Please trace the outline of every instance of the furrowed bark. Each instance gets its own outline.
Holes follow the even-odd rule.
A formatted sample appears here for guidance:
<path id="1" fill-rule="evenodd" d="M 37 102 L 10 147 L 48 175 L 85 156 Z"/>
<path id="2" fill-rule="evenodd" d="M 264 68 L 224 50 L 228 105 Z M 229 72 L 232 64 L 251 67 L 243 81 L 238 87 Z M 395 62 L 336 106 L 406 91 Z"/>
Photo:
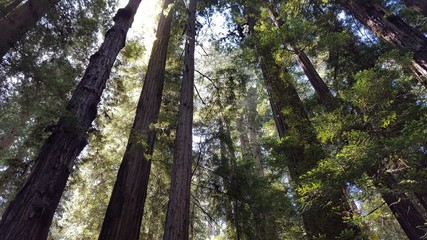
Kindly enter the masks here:
<path id="1" fill-rule="evenodd" d="M 41 18 L 55 5 L 60 1 L 58 0 L 28 0 L 25 4 L 15 9 L 9 14 L 5 17 L 0 20 L 0 29 L 2 30 L 2 34 L 0 34 L 0 58 L 2 58 L 15 44 L 18 41 L 24 36 L 27 31 L 34 27 Z"/>
<path id="2" fill-rule="evenodd" d="M 426 17 L 427 17 L 427 1 L 423 0 L 403 0 L 404 3 L 405 1 L 406 6 L 415 10 L 421 13 Z"/>
<path id="3" fill-rule="evenodd" d="M 127 32 L 133 21 L 133 17 L 141 0 L 131 0 L 125 8 L 119 10 L 114 18 L 115 24 L 106 34 L 105 39 L 99 50 L 91 56 L 89 64 L 68 105 L 66 114 L 61 117 L 54 131 L 49 137 L 41 149 L 34 166 L 27 181 L 4 212 L 0 225 L 0 234 L 3 240 L 30 239 L 46 239 L 53 216 L 69 176 L 73 168 L 75 159 L 87 144 L 87 132 L 97 114 L 97 107 L 114 62 L 120 50 L 124 47 Z"/>
<path id="4" fill-rule="evenodd" d="M 192 129 L 193 121 L 194 69 L 194 63 L 195 41 L 196 33 L 195 29 L 197 0 L 190 0 L 189 2 L 188 15 L 189 13 L 186 29 L 186 37 L 184 67 L 181 89 L 181 93 L 178 120 L 178 126 L 176 134 L 173 167 L 171 177 L 171 184 L 169 196 L 169 200 L 164 231 L 164 240 L 187 240 L 189 237 L 189 225 L 190 221 L 189 216 L 191 181 L 192 157 Z"/>
<path id="5" fill-rule="evenodd" d="M 2 18 L 10 14 L 10 12 L 11 12 L 24 1 L 20 0 L 14 0 L 14 1 L 5 6 L 1 8 L 0 9 L 2 17 Z"/>
<path id="6" fill-rule="evenodd" d="M 126 150 L 121 163 L 102 227 L 99 239 L 106 240 L 104 239 L 131 240 L 138 239 L 140 231 L 148 185 L 151 163 L 150 157 L 153 153 L 155 138 L 155 129 L 149 127 L 157 121 L 160 108 L 164 82 L 165 69 L 168 45 L 169 41 L 172 17 L 171 13 L 164 13 L 172 1 L 166 0 L 163 6 L 163 11 L 160 17 L 156 35 L 157 40 L 154 43 L 150 58 L 146 75 L 140 98 L 137 107 L 136 114 L 127 145 Z"/>
<path id="7" fill-rule="evenodd" d="M 425 221 L 412 203 L 405 194 L 401 193 L 399 194 L 392 192 L 388 192 L 386 193 L 382 193 L 381 195 L 383 199 L 389 207 L 391 211 L 410 240 L 416 240 L 423 239 L 420 237 L 425 236 L 426 232 L 422 230 Z"/>
<path id="8" fill-rule="evenodd" d="M 412 68 L 411 68 L 415 76 L 423 86 L 427 87 L 427 39 L 424 35 L 407 24 L 399 17 L 389 13 L 387 9 L 376 3 L 367 1 L 347 0 L 337 0 L 337 3 L 341 5 L 357 19 L 372 31 L 377 37 L 397 48 L 413 52 Z"/>
<path id="9" fill-rule="evenodd" d="M 385 191 L 381 193 L 381 195 L 384 201 L 389 207 L 402 229 L 410 240 L 418 240 L 423 238 L 427 233 L 425 226 L 426 221 L 423 217 L 423 214 L 418 211 L 417 209 L 405 193 L 399 191 L 396 181 L 393 176 L 387 173 L 373 169 L 367 172 L 374 180 L 374 186 L 380 189 L 385 189 Z M 381 170 L 381 167 L 377 168 Z"/>

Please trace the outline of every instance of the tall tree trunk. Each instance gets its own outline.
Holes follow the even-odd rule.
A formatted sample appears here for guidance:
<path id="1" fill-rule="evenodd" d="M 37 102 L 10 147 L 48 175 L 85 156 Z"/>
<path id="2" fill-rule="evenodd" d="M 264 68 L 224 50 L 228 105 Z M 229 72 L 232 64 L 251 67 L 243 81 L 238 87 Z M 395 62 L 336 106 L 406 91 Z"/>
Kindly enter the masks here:
<path id="1" fill-rule="evenodd" d="M 424 210 L 426 210 L 427 212 L 427 200 L 426 202 L 427 195 L 425 192 L 424 194 L 422 193 L 416 192 L 414 193 L 420 204 L 423 206 Z"/>
<path id="2" fill-rule="evenodd" d="M 260 55 L 261 68 L 267 89 L 271 96 L 270 99 L 275 118 L 282 118 L 280 119 L 275 119 L 276 124 L 285 124 L 277 126 L 280 138 L 284 138 L 288 129 L 296 129 L 301 135 L 300 141 L 307 141 L 307 144 L 318 144 L 315 135 L 301 101 L 298 96 L 296 91 L 286 73 L 281 73 L 281 68 L 276 65 L 271 53 L 265 49 L 256 49 Z M 305 228 L 310 239 L 323 235 L 328 239 L 333 239 L 339 236 L 344 231 L 353 229 L 356 235 L 358 234 L 358 228 L 352 224 L 344 222 L 342 213 L 349 212 L 350 208 L 340 187 L 338 187 L 335 192 L 330 192 L 321 197 L 312 200 L 312 207 L 302 212 L 302 216 Z M 301 143 L 297 146 L 292 146 L 294 149 L 287 152 L 288 160 L 288 167 L 292 181 L 298 186 L 301 184 L 300 177 L 316 166 L 322 155 L 322 151 L 320 148 L 318 158 L 305 158 L 303 143 Z M 281 109 L 288 109 L 292 109 L 292 113 L 297 116 L 294 118 L 285 120 L 285 116 Z M 325 206 L 326 202 L 332 203 L 329 205 Z"/>
<path id="3" fill-rule="evenodd" d="M 258 43 L 256 33 L 254 29 L 255 20 L 253 16 L 257 16 L 254 9 L 248 8 L 248 15 L 249 31 L 253 35 L 255 46 L 255 50 L 260 62 L 261 71 L 264 79 L 273 113 L 273 117 L 275 121 L 280 138 L 284 138 L 289 130 L 294 129 L 299 132 L 301 142 L 291 150 L 286 153 L 288 157 L 288 167 L 292 181 L 298 186 L 301 184 L 300 177 L 316 166 L 317 162 L 321 159 L 324 154 L 318 142 L 314 131 L 309 120 L 308 116 L 286 69 L 282 72 L 282 67 L 277 65 L 271 51 L 271 46 L 264 46 Z M 312 200 L 312 207 L 302 212 L 302 216 L 305 229 L 309 238 L 312 239 L 322 235 L 329 239 L 338 238 L 343 231 L 354 230 L 354 236 L 347 239 L 355 239 L 359 231 L 358 227 L 344 221 L 342 213 L 349 211 L 350 207 L 341 189 L 337 187 L 336 191 L 328 193 L 324 196 Z M 318 145 L 318 151 L 317 158 L 306 158 L 304 152 L 304 143 L 314 145 Z M 286 114 L 281 110 L 290 108 L 291 114 Z M 326 201 L 331 204 L 325 205 Z"/>
<path id="4" fill-rule="evenodd" d="M 423 85 L 427 87 L 427 39 L 424 35 L 407 24 L 399 17 L 389 13 L 387 9 L 373 1 L 345 0 L 335 0 L 345 8 L 376 35 L 384 41 L 398 48 L 411 51 L 414 54 L 412 64 L 412 69 L 416 77 Z"/>
<path id="5" fill-rule="evenodd" d="M 392 192 L 381 193 L 383 199 L 389 207 L 391 211 L 410 240 L 416 240 L 423 239 L 420 237 L 425 236 L 426 232 L 422 230 L 425 222 L 421 215 L 406 195 L 402 193 L 399 194 Z"/>
<path id="6" fill-rule="evenodd" d="M 7 16 L 11 12 L 24 1 L 20 0 L 13 0 L 12 2 L 5 6 L 0 8 L 1 15 L 0 19 Z"/>
<path id="7" fill-rule="evenodd" d="M 426 17 L 427 17 L 427 1 L 423 0 L 402 0 L 405 2 L 406 6 L 415 10 L 421 13 Z"/>
<path id="8" fill-rule="evenodd" d="M 396 218 L 401 227 L 410 240 L 417 240 L 422 239 L 421 237 L 426 235 L 427 231 L 423 230 L 426 221 L 423 217 L 422 213 L 420 213 L 405 193 L 400 192 L 397 185 L 396 181 L 393 176 L 388 173 L 384 173 L 381 171 L 370 170 L 369 173 L 374 179 L 374 186 L 380 189 L 385 189 L 386 191 L 382 192 L 381 195 L 383 199 L 389 207 L 391 211 Z"/>
<path id="9" fill-rule="evenodd" d="M 188 10 L 188 20 L 186 28 L 186 35 L 184 67 L 181 89 L 180 103 L 178 117 L 178 125 L 176 135 L 173 167 L 171 177 L 171 184 L 169 196 L 169 200 L 164 232 L 163 240 L 187 240 L 189 237 L 189 225 L 190 221 L 189 216 L 191 181 L 192 157 L 192 134 L 194 82 L 194 62 L 195 42 L 196 34 L 195 29 L 197 0 L 190 0 Z"/>
<path id="10" fill-rule="evenodd" d="M 248 145 L 249 141 L 248 136 L 244 127 L 243 122 L 244 121 L 243 114 L 236 120 L 236 128 L 239 133 L 240 146 L 242 155 L 243 157 L 247 157 L 248 155 L 248 149 L 249 149 Z"/>
<path id="11" fill-rule="evenodd" d="M 260 177 L 264 176 L 264 169 L 262 163 L 261 148 L 261 144 L 258 137 L 259 130 L 256 123 L 256 113 L 257 99 L 251 94 L 246 96 L 244 107 L 246 113 L 247 119 L 247 124 L 249 136 L 248 141 L 249 139 L 249 149 L 251 149 L 252 157 L 254 159 L 257 172 Z"/>
<path id="12" fill-rule="evenodd" d="M 303 50 L 298 48 L 294 43 L 284 43 L 288 48 L 292 49 L 296 55 L 297 59 L 296 59 L 298 64 L 303 70 L 306 76 L 310 82 L 314 89 L 320 101 L 327 109 L 331 111 L 338 107 L 338 103 L 334 97 L 331 93 L 328 87 L 318 73 L 310 60 Z M 270 15 L 270 17 L 276 26 L 277 27 L 281 27 L 285 24 L 280 18 L 276 11 L 272 8 L 270 4 L 267 4 Z"/>
<path id="13" fill-rule="evenodd" d="M 45 142 L 38 156 L 27 181 L 4 212 L 0 225 L 0 234 L 3 240 L 30 239 L 46 239 L 53 216 L 69 176 L 73 168 L 75 159 L 87 143 L 87 132 L 97 114 L 97 107 L 114 62 L 120 50 L 124 47 L 127 32 L 133 21 L 133 17 L 141 0 L 130 0 L 126 7 L 118 10 L 114 18 L 115 24 L 106 34 L 105 39 L 99 50 L 91 56 L 89 64 L 67 107 L 67 113 L 59 121 L 54 131 Z"/>
<path id="14" fill-rule="evenodd" d="M 405 193 L 400 191 L 398 184 L 395 178 L 392 174 L 388 173 L 383 170 L 385 167 L 381 165 L 372 168 L 367 171 L 368 175 L 373 179 L 374 186 L 379 190 L 384 201 L 389 207 L 402 229 L 410 240 L 420 239 L 427 234 L 425 227 L 425 220 L 421 211 L 414 205 L 409 197 Z"/>
<path id="15" fill-rule="evenodd" d="M 2 30 L 2 34 L 0 34 L 0 60 L 6 54 L 11 47 L 24 36 L 27 31 L 34 27 L 41 18 L 43 16 L 55 5 L 60 1 L 58 0 L 28 0 L 25 4 L 15 9 L 9 14 L 5 17 L 0 20 L 0 29 Z"/>
<path id="16" fill-rule="evenodd" d="M 118 173 L 117 177 L 103 223 L 99 239 L 124 239 L 131 240 L 138 239 L 143 215 L 145 199 L 146 199 L 151 163 L 150 157 L 153 153 L 155 138 L 155 130 L 149 127 L 157 121 L 158 115 L 160 108 L 164 82 L 165 69 L 172 18 L 172 14 L 170 12 L 166 14 L 161 14 L 157 30 L 156 37 L 151 54 L 143 87 L 136 111 L 136 114 L 127 145 Z M 163 11 L 167 10 L 169 5 L 172 4 L 172 0 L 165 0 L 163 7 Z"/>

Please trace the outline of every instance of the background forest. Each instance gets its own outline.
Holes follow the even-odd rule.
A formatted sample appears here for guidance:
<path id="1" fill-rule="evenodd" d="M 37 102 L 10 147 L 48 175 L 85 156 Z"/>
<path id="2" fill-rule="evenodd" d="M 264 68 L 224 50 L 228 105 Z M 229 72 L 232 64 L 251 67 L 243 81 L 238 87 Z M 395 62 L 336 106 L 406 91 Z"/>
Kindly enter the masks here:
<path id="1" fill-rule="evenodd" d="M 427 3 L 423 0 L 216 0 L 160 1 L 70 0 L 0 0 L 0 214 L 0 239 L 243 239 L 388 239 L 427 239 Z"/>

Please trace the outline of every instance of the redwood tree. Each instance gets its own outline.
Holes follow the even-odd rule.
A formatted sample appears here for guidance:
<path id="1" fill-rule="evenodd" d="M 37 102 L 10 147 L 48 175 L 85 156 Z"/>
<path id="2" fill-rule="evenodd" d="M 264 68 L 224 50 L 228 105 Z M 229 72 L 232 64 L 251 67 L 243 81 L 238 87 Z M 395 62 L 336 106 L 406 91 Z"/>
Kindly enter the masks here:
<path id="1" fill-rule="evenodd" d="M 373 33 L 384 41 L 398 48 L 411 51 L 413 53 L 412 68 L 414 74 L 421 83 L 425 86 L 427 86 L 427 38 L 421 33 L 407 24 L 399 17 L 390 13 L 387 9 L 374 1 L 344 0 L 337 0 L 337 2 L 345 8 L 356 18 L 373 32 Z"/>
<path id="2" fill-rule="evenodd" d="M 9 14 L 5 17 L 0 19 L 0 29 L 2 29 L 2 34 L 0 34 L 0 58 L 2 58 L 14 44 L 22 38 L 26 32 L 36 25 L 37 22 L 55 5 L 60 1 L 58 0 L 29 0 L 20 7 L 11 9 Z"/>
<path id="3" fill-rule="evenodd" d="M 135 12 L 140 4 L 140 0 L 130 0 L 126 7 L 118 10 L 114 18 L 115 23 L 106 33 L 104 42 L 96 53 L 91 56 L 89 64 L 66 109 L 66 114 L 59 120 L 53 132 L 46 141 L 39 153 L 34 166 L 27 181 L 4 212 L 0 225 L 0 235 L 4 240 L 29 239 L 46 239 L 53 216 L 69 176 L 73 169 L 75 159 L 87 144 L 87 132 L 97 114 L 97 107 L 114 62 L 120 50 L 124 47 L 128 30 L 131 26 Z"/>
<path id="4" fill-rule="evenodd" d="M 143 87 L 136 111 L 136 114 L 127 145 L 118 173 L 117 177 L 103 223 L 99 239 L 138 239 L 141 225 L 148 185 L 151 163 L 150 155 L 152 155 L 155 141 L 155 130 L 150 126 L 157 121 L 160 108 L 164 82 L 165 69 L 170 33 L 172 18 L 171 12 L 165 13 L 172 2 L 171 0 L 165 0 L 163 7 L 163 12 L 160 17 L 157 30 L 156 37 L 151 54 Z"/>
<path id="5" fill-rule="evenodd" d="M 285 139 L 287 135 L 293 134 L 297 133 L 298 143 L 284 142 L 287 150 L 285 154 L 287 159 L 287 166 L 292 180 L 298 188 L 302 183 L 301 177 L 316 166 L 324 154 L 304 107 L 286 69 L 284 72 L 282 66 L 277 64 L 273 56 L 273 51 L 271 43 L 259 40 L 261 34 L 257 33 L 254 28 L 255 20 L 252 16 L 257 16 L 256 11 L 249 8 L 248 15 L 249 28 L 253 38 L 255 50 L 260 62 L 260 66 L 268 94 L 274 118 L 280 139 Z M 354 235 L 346 239 L 353 239 L 358 233 L 359 229 L 350 223 L 346 223 L 343 218 L 342 213 L 350 211 L 350 207 L 341 188 L 341 184 L 337 183 L 335 190 L 328 193 L 322 193 L 310 200 L 312 206 L 302 212 L 302 218 L 307 235 L 311 239 L 322 235 L 329 239 L 333 239 L 338 237 L 346 231 L 353 230 Z M 306 145 L 311 145 L 311 151 L 316 152 L 315 156 L 309 156 L 305 151 Z M 290 113 L 285 113 L 284 109 L 288 109 Z M 325 205 L 326 202 L 331 204 Z"/>
<path id="6" fill-rule="evenodd" d="M 328 87 L 318 73 L 311 61 L 303 50 L 297 47 L 296 44 L 292 43 L 285 42 L 285 45 L 295 53 L 297 62 L 302 69 L 309 81 L 313 87 L 320 101 L 328 110 L 332 110 L 338 107 L 338 104 L 335 98 L 330 91 Z M 266 4 L 272 20 L 274 22 L 275 26 L 279 28 L 283 26 L 284 22 L 280 18 L 276 11 L 272 8 L 270 4 Z"/>
<path id="7" fill-rule="evenodd" d="M 178 118 L 178 125 L 176 134 L 173 166 L 171 178 L 171 184 L 169 196 L 169 200 L 163 239 L 168 240 L 185 240 L 189 238 L 189 226 L 190 222 L 189 215 L 191 183 L 192 151 L 193 100 L 194 70 L 194 61 L 195 41 L 196 33 L 195 29 L 197 0 L 190 0 L 189 2 L 188 15 L 189 13 L 186 29 L 186 33 L 187 37 L 185 45 L 185 54 L 179 111 Z"/>

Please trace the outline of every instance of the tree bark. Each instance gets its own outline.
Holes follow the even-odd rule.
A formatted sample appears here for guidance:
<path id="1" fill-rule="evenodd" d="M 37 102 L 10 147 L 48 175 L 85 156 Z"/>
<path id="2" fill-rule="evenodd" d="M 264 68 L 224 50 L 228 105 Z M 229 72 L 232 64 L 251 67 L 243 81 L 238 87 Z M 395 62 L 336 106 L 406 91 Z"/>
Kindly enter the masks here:
<path id="1" fill-rule="evenodd" d="M 273 57 L 268 53 L 260 57 L 261 67 L 267 89 L 273 95 L 270 99 L 273 109 L 274 117 L 279 119 L 275 119 L 276 124 L 285 123 L 285 114 L 278 110 L 291 108 L 293 113 L 299 115 L 296 119 L 290 120 L 291 123 L 284 125 L 277 125 L 280 138 L 284 138 L 288 129 L 294 128 L 301 133 L 301 138 L 309 144 L 318 144 L 312 128 L 301 102 L 291 82 L 285 78 L 279 78 L 282 74 L 279 67 L 275 66 Z M 325 195 L 312 200 L 312 207 L 302 212 L 302 216 L 305 228 L 309 239 L 312 239 L 323 234 L 328 239 L 333 239 L 339 237 L 342 231 L 353 229 L 356 236 L 358 233 L 358 228 L 352 224 L 344 222 L 343 216 L 341 214 L 350 210 L 350 207 L 346 201 L 346 198 L 339 187 L 336 191 L 328 193 Z M 286 153 L 288 160 L 288 167 L 292 181 L 294 181 L 298 187 L 301 183 L 300 177 L 315 167 L 321 156 L 315 159 L 309 159 L 305 157 L 304 149 L 303 145 L 299 146 L 293 146 L 293 150 Z M 332 203 L 325 207 L 326 202 Z M 287 99 L 282 99 L 285 94 Z M 298 118 L 301 123 L 296 123 Z M 259 53 L 267 51 L 260 50 Z M 284 106 L 282 103 L 288 103 Z"/>
<path id="2" fill-rule="evenodd" d="M 346 0 L 335 0 L 346 9 L 356 18 L 373 32 L 377 36 L 386 42 L 397 48 L 411 51 L 413 53 L 412 68 L 414 75 L 423 85 L 427 87 L 427 39 L 424 35 L 407 24 L 399 17 L 389 13 L 387 9 L 376 3 L 368 1 Z"/>
<path id="3" fill-rule="evenodd" d="M 321 103 L 330 111 L 334 110 L 338 107 L 338 103 L 330 91 L 328 87 L 318 73 L 310 60 L 303 50 L 298 48 L 295 44 L 291 43 L 285 43 L 285 45 L 289 47 L 296 54 L 297 58 L 297 62 L 304 72 L 314 89 Z M 277 13 L 269 4 L 267 4 L 270 15 L 270 17 L 275 25 L 275 26 L 279 28 L 283 26 L 284 22 L 282 21 Z"/>
<path id="4" fill-rule="evenodd" d="M 249 148 L 251 149 L 252 157 L 255 162 L 255 166 L 259 177 L 264 176 L 264 169 L 262 163 L 261 148 L 261 144 L 259 140 L 258 135 L 259 130 L 256 123 L 256 111 L 257 99 L 254 99 L 253 95 L 250 94 L 246 96 L 244 109 L 246 113 L 247 119 L 247 124 L 249 136 L 248 141 L 249 139 Z"/>
<path id="5" fill-rule="evenodd" d="M 381 194 L 383 199 L 389 207 L 391 211 L 410 240 L 417 240 L 422 239 L 421 237 L 427 233 L 420 228 L 424 226 L 425 221 L 412 203 L 405 194 L 401 193 L 387 192 Z"/>
<path id="6" fill-rule="evenodd" d="M 55 5 L 60 1 L 58 0 L 28 0 L 25 4 L 15 9 L 9 14 L 5 17 L 0 20 L 0 29 L 2 29 L 2 34 L 0 34 L 0 59 L 7 53 L 10 48 L 14 46 L 16 42 L 20 40 L 25 34 L 29 30 L 34 27 L 41 18 L 43 16 Z"/>
<path id="7" fill-rule="evenodd" d="M 105 35 L 105 39 L 99 50 L 91 56 L 89 64 L 67 107 L 67 113 L 59 121 L 54 131 L 49 137 L 43 146 L 27 181 L 4 212 L 0 225 L 0 236 L 5 240 L 28 239 L 46 239 L 53 216 L 69 176 L 74 167 L 74 160 L 87 144 L 87 132 L 97 114 L 97 107 L 114 62 L 120 50 L 124 47 L 127 32 L 133 21 L 133 17 L 141 0 L 131 0 L 125 8 L 119 10 L 114 18 L 115 24 Z"/>
<path id="8" fill-rule="evenodd" d="M 291 150 L 286 152 L 287 158 L 287 164 L 290 174 L 291 180 L 298 186 L 302 185 L 300 177 L 315 167 L 324 154 L 317 140 L 316 135 L 303 105 L 301 101 L 286 69 L 282 70 L 282 67 L 278 65 L 273 57 L 271 50 L 271 46 L 264 46 L 258 43 L 256 33 L 253 26 L 255 21 L 253 16 L 257 16 L 255 10 L 248 8 L 248 16 L 249 28 L 253 38 L 254 38 L 255 50 L 260 62 L 261 71 L 264 79 L 277 129 L 278 129 L 279 137 L 283 139 L 288 131 L 297 131 L 300 137 L 298 145 L 293 145 Z M 303 223 L 309 239 L 313 239 L 322 235 L 327 239 L 333 239 L 339 237 L 343 231 L 354 230 L 354 236 L 346 239 L 355 239 L 360 231 L 357 226 L 345 222 L 341 213 L 350 211 L 350 207 L 340 187 L 335 191 L 331 192 L 312 200 L 312 207 L 302 212 Z M 318 145 L 319 151 L 317 158 L 306 158 L 304 152 L 304 143 L 314 145 Z M 285 108 L 292 113 L 284 113 Z M 326 201 L 331 204 L 325 205 Z"/>
<path id="9" fill-rule="evenodd" d="M 172 18 L 172 13 L 164 13 L 170 4 L 172 4 L 172 0 L 165 0 L 163 7 L 163 14 L 161 14 L 157 30 L 156 37 L 151 54 L 143 87 L 136 111 L 136 114 L 127 145 L 126 150 L 121 163 L 102 227 L 99 239 L 115 239 L 119 240 L 124 239 L 131 240 L 138 239 L 143 215 L 145 199 L 146 199 L 151 163 L 150 157 L 153 153 L 155 138 L 155 129 L 149 127 L 157 121 L 160 108 L 164 82 L 165 69 Z"/>
<path id="10" fill-rule="evenodd" d="M 171 183 L 168 207 L 165 224 L 164 235 L 163 240 L 187 240 L 189 237 L 189 224 L 190 222 L 189 215 L 191 183 L 192 155 L 192 136 L 194 81 L 194 58 L 196 33 L 195 29 L 197 0 L 190 0 L 188 10 L 188 20 L 186 28 L 186 36 L 184 64 L 179 111 L 178 116 L 178 126 L 176 134 L 174 158 L 173 167 L 171 177 Z"/>
<path id="11" fill-rule="evenodd" d="M 18 6 L 24 1 L 21 0 L 14 0 L 14 1 L 5 6 L 0 9 L 1 13 L 1 15 L 2 15 L 0 19 L 7 16 L 8 15 Z"/>
<path id="12" fill-rule="evenodd" d="M 426 17 L 427 17 L 427 1 L 423 0 L 402 0 L 405 2 L 406 6 L 415 10 L 421 13 Z"/>
<path id="13" fill-rule="evenodd" d="M 248 156 L 248 145 L 249 141 L 248 136 L 244 128 L 244 127 L 243 123 L 244 119 L 242 114 L 236 121 L 236 128 L 239 133 L 240 147 L 243 158 Z"/>

